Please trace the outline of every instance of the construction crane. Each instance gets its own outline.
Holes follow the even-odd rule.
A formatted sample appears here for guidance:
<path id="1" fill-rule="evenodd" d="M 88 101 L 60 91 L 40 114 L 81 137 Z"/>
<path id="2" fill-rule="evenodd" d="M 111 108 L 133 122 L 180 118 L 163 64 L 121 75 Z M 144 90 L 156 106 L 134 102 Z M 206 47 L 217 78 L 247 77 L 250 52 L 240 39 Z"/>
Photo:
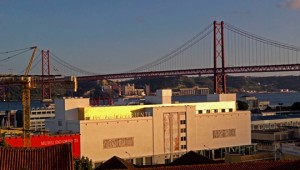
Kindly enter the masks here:
<path id="1" fill-rule="evenodd" d="M 6 84 L 21 84 L 22 86 L 22 105 L 23 123 L 23 146 L 26 147 L 30 147 L 30 116 L 31 112 L 30 103 L 30 91 L 33 86 L 32 82 L 32 78 L 29 75 L 29 74 L 31 67 L 37 48 L 35 45 L 34 47 L 30 47 L 29 49 L 33 50 L 31 57 L 28 64 L 24 75 L 17 76 L 11 75 L 4 75 L 0 77 L 0 82 Z"/>
<path id="2" fill-rule="evenodd" d="M 36 45 L 35 47 L 31 47 L 32 50 L 33 48 L 33 52 L 32 54 L 29 62 L 26 69 L 24 76 L 21 76 L 20 82 L 22 85 L 22 104 L 23 122 L 23 146 L 26 147 L 30 147 L 30 116 L 31 112 L 30 103 L 30 91 L 32 87 L 31 81 L 31 77 L 29 76 L 29 72 L 31 68 L 32 63 L 37 49 Z"/>
<path id="3" fill-rule="evenodd" d="M 31 139 L 30 141 L 31 136 L 30 121 L 31 109 L 30 104 L 31 98 L 30 100 L 31 93 L 30 93 L 32 88 L 35 88 L 35 84 L 33 80 L 33 78 L 34 78 L 38 79 L 42 77 L 43 79 L 43 76 L 30 76 L 29 74 L 34 58 L 37 48 L 36 46 L 28 48 L 31 50 L 33 49 L 33 51 L 24 75 L 4 75 L 0 76 L 0 82 L 4 84 L 21 84 L 22 86 L 22 105 L 23 127 L 23 146 L 26 147 L 30 147 L 31 143 Z M 58 83 L 64 83 L 66 89 L 71 89 L 74 91 L 78 90 L 77 89 L 77 80 L 75 76 L 68 76 Z M 48 75 L 46 76 L 55 77 L 59 75 L 57 75 Z M 41 80 L 38 81 L 42 82 Z"/>

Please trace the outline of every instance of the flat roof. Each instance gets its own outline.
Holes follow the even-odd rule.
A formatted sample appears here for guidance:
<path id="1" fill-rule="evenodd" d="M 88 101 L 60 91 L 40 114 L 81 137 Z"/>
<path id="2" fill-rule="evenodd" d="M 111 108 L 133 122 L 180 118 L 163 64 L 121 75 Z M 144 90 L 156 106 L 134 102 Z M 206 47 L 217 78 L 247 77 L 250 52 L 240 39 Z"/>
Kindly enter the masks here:
<path id="1" fill-rule="evenodd" d="M 283 114 L 279 115 L 275 115 L 261 116 L 251 116 L 251 121 L 255 121 L 266 120 L 270 120 L 283 119 L 298 118 L 300 118 L 300 114 Z"/>

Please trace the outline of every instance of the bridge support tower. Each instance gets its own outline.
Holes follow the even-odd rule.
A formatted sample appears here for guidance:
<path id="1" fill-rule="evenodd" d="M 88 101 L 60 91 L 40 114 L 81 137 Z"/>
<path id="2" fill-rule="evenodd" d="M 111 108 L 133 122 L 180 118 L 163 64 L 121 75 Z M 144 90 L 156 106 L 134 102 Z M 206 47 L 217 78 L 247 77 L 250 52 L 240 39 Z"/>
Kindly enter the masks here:
<path id="1" fill-rule="evenodd" d="M 49 50 L 46 51 L 42 50 L 42 99 L 45 100 L 51 100 L 51 95 L 50 76 L 50 55 Z"/>
<path id="2" fill-rule="evenodd" d="M 223 21 L 221 22 L 214 21 L 214 92 L 217 94 L 226 93 L 226 82 L 225 63 L 224 42 L 224 23 Z"/>

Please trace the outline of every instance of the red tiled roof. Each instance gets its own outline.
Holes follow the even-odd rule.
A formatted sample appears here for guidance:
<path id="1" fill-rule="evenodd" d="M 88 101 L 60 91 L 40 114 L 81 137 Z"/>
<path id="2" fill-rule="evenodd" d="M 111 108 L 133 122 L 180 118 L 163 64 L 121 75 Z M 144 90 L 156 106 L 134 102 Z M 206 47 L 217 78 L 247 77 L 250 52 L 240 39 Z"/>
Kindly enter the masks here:
<path id="1" fill-rule="evenodd" d="M 156 167 L 142 168 L 140 169 L 149 170 L 165 170 L 169 169 L 176 170 L 300 170 L 300 161 L 258 161 L 256 162 L 251 162 L 231 163 L 232 164 L 227 163 L 215 164 L 195 165 L 191 165 L 173 166 L 166 166 Z"/>
<path id="2" fill-rule="evenodd" d="M 71 143 L 62 144 L 45 147 L 39 148 L 0 148 L 0 169 L 7 170 L 20 170 L 18 169 L 29 170 L 73 170 L 73 166 L 72 149 Z"/>

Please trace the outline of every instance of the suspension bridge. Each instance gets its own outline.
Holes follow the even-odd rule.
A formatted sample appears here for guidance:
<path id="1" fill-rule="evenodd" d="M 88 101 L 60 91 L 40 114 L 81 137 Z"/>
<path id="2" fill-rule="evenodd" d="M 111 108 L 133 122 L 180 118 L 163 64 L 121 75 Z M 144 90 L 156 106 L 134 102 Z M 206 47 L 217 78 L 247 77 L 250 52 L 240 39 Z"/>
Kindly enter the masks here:
<path id="1" fill-rule="evenodd" d="M 40 50 L 31 69 L 34 69 L 42 63 L 42 75 L 46 77 L 51 74 L 68 75 L 76 75 L 78 81 L 106 79 L 138 78 L 160 76 L 193 75 L 205 75 L 209 74 L 214 76 L 214 93 L 226 93 L 226 74 L 265 72 L 275 72 L 300 71 L 300 47 L 276 41 L 256 35 L 227 23 L 214 21 L 197 34 L 177 48 L 155 60 L 151 62 L 133 69 L 122 72 L 124 73 L 104 74 L 93 73 L 74 66 L 67 62 L 63 61 L 60 57 L 49 51 Z M 0 62 L 10 59 L 30 49 L 22 49 L 6 52 L 1 54 L 5 54 L 13 52 L 18 53 L 0 60 Z M 49 88 L 47 84 L 50 81 L 56 81 L 58 82 L 64 79 L 53 79 L 49 77 L 45 82 L 45 87 Z"/>

